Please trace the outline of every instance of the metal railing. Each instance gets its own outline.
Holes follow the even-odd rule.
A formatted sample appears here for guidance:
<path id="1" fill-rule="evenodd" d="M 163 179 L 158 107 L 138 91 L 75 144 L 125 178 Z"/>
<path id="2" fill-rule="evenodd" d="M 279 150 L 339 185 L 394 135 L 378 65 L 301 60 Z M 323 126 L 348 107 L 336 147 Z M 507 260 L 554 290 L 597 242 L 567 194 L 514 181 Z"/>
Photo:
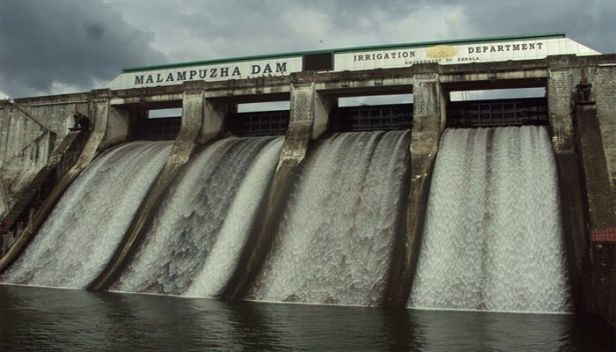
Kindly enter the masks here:
<path id="1" fill-rule="evenodd" d="M 549 125 L 549 120 L 548 107 L 546 98 L 525 98 L 521 99 L 511 99 L 474 101 L 450 102 L 447 109 L 447 127 L 484 127 L 507 126 L 534 125 Z"/>

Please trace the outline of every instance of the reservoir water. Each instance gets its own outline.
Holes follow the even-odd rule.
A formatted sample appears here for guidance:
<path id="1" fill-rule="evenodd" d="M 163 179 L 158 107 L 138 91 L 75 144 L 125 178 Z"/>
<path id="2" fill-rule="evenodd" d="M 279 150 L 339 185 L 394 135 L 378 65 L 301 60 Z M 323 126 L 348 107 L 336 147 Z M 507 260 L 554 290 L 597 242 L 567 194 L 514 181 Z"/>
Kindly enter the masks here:
<path id="1" fill-rule="evenodd" d="M 527 314 L 370 308 L 245 302 L 225 302 L 209 299 L 102 292 L 92 293 L 88 291 L 0 285 L 0 351 L 252 351 L 525 351 L 615 351 L 616 333 L 599 317 L 568 314 Z"/>

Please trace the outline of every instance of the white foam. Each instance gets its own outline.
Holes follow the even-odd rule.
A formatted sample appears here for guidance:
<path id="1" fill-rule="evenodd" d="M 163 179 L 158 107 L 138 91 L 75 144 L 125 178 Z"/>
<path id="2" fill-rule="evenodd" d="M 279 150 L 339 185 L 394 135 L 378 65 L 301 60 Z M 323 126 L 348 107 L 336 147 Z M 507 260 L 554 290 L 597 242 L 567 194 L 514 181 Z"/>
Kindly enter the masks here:
<path id="1" fill-rule="evenodd" d="M 473 129 L 447 130 L 442 140 L 433 176 L 418 266 L 408 306 L 437 309 L 471 309 L 501 311 L 570 312 L 570 297 L 565 272 L 563 238 L 555 161 L 549 137 L 544 127 L 526 126 L 489 129 Z"/>

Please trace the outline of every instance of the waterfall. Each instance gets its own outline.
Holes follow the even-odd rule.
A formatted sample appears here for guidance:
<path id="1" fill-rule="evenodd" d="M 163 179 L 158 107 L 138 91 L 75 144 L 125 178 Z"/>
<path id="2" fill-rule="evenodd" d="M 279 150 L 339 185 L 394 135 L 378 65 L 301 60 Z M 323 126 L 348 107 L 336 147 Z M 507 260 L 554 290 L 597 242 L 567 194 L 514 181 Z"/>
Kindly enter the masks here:
<path id="1" fill-rule="evenodd" d="M 248 235 L 257 215 L 257 210 L 270 182 L 279 157 L 283 141 L 282 137 L 262 137 L 258 138 L 227 138 L 199 151 L 190 161 L 182 173 L 175 179 L 154 218 L 153 223 L 134 259 L 126 268 L 117 282 L 112 285 L 111 290 L 135 292 L 172 294 L 205 297 L 215 296 L 224 286 L 235 269 Z"/>
<path id="2" fill-rule="evenodd" d="M 557 175 L 551 143 L 546 128 L 533 126 L 484 129 L 448 129 L 443 136 L 434 169 L 418 266 L 409 302 L 410 307 L 436 309 L 458 309 L 504 311 L 565 312 L 570 310 L 570 300 L 565 270 L 565 257 L 560 216 Z"/>
<path id="3" fill-rule="evenodd" d="M 382 298 L 387 280 L 395 236 L 400 225 L 402 211 L 406 195 L 403 191 L 409 164 L 410 131 L 400 132 L 373 132 L 336 134 L 318 143 L 301 171 L 286 208 L 272 249 L 249 295 L 249 299 L 269 301 L 281 301 L 319 304 L 364 305 L 378 304 Z"/>
<path id="4" fill-rule="evenodd" d="M 0 282 L 26 285 L 80 288 L 84 287 L 100 273 L 113 254 L 128 228 L 142 200 L 166 161 L 172 146 L 171 142 L 134 142 L 117 147 L 105 153 L 98 158 L 76 179 L 63 196 L 26 250 L 0 278 Z"/>

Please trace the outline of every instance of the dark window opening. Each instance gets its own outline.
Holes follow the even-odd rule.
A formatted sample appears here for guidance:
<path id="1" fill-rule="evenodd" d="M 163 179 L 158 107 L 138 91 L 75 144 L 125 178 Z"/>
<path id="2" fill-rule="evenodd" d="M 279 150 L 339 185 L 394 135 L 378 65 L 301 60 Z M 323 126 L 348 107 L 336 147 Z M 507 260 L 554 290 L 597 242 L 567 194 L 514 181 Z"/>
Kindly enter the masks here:
<path id="1" fill-rule="evenodd" d="M 177 136 L 181 128 L 182 112 L 182 108 L 173 108 L 171 109 L 156 109 L 137 111 L 133 113 L 136 117 L 133 127 L 131 129 L 131 140 L 150 140 L 154 141 L 167 140 L 174 140 Z"/>
<path id="2" fill-rule="evenodd" d="M 330 117 L 330 130 L 338 132 L 343 131 L 363 131 L 386 130 L 397 130 L 410 129 L 412 125 L 413 113 L 413 104 L 397 104 L 395 105 L 361 106 L 347 107 L 340 107 L 332 110 Z"/>
<path id="3" fill-rule="evenodd" d="M 549 116 L 546 98 L 520 98 L 516 99 L 506 99 L 474 101 L 461 101 L 449 103 L 447 110 L 447 127 L 482 127 L 505 126 L 534 125 L 549 125 Z"/>
<path id="4" fill-rule="evenodd" d="M 279 110 L 277 111 L 264 111 L 248 112 L 234 113 L 229 115 L 226 122 L 226 129 L 234 135 L 245 137 L 276 135 L 284 135 L 286 132 L 289 124 L 290 114 L 290 110 Z"/>
<path id="5" fill-rule="evenodd" d="M 307 54 L 303 56 L 303 71 L 330 71 L 334 69 L 333 53 L 318 53 L 316 54 Z"/>

